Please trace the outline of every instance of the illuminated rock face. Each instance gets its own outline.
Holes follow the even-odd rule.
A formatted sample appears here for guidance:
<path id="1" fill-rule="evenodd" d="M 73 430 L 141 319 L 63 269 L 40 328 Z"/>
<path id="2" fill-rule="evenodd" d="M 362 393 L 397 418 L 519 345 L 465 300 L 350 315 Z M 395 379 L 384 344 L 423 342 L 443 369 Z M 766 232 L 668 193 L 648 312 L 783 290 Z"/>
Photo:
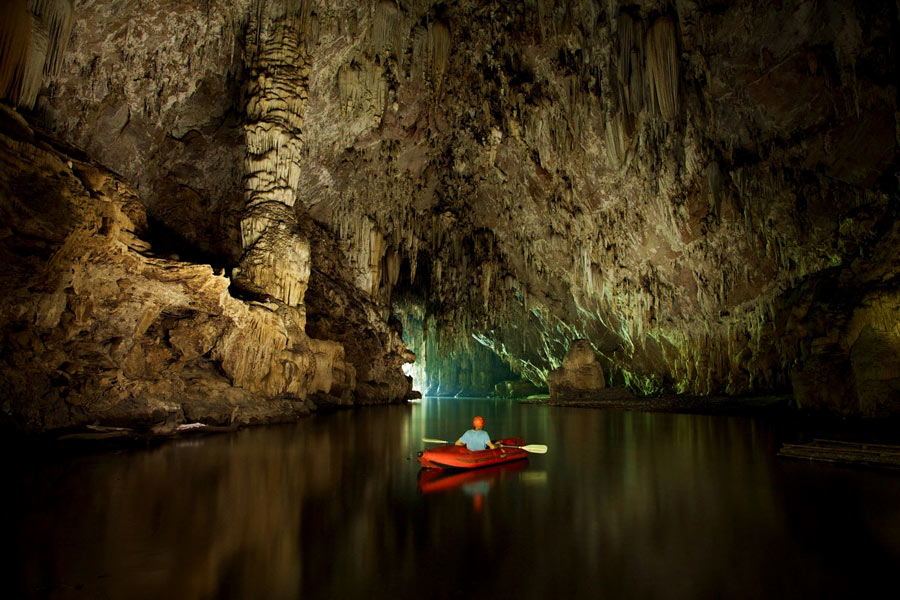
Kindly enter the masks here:
<path id="1" fill-rule="evenodd" d="M 310 251 L 308 242 L 299 232 L 294 205 L 301 176 L 299 162 L 303 147 L 302 123 L 307 94 L 307 79 L 310 71 L 304 39 L 309 18 L 307 2 L 264 3 L 255 14 L 247 33 L 258 42 L 245 48 L 246 62 L 249 68 L 245 132 L 247 153 L 243 181 L 246 205 L 241 222 L 242 255 L 239 268 L 233 271 L 236 284 L 245 290 L 273 297 L 291 307 L 302 306 L 310 270 Z"/>
<path id="2" fill-rule="evenodd" d="M 145 239 L 148 229 L 145 213 L 133 188 L 119 177 L 91 163 L 75 159 L 40 140 L 19 116 L 0 106 L 0 163 L 0 210 L 5 215 L 0 254 L 8 266 L 0 280 L 3 302 L 0 306 L 0 369 L 4 419 L 27 431 L 51 430 L 95 424 L 132 426 L 169 434 L 181 423 L 198 421 L 219 425 L 279 422 L 308 414 L 323 400 L 332 404 L 403 401 L 411 390 L 399 367 L 411 358 L 399 337 L 372 317 L 376 307 L 366 305 L 363 294 L 332 291 L 332 309 L 344 313 L 334 321 L 355 320 L 368 329 L 346 344 L 307 336 L 305 310 L 276 300 L 244 301 L 230 295 L 230 280 L 209 266 L 179 261 L 159 255 Z M 365 357 L 365 370 L 360 373 L 346 349 Z M 303 239 L 315 239 L 316 227 L 310 224 Z M 340 283 L 340 272 L 331 275 Z"/>
<path id="3" fill-rule="evenodd" d="M 42 124 L 101 164 L 111 168 L 134 185 L 152 221 L 165 226 L 168 242 L 223 264 L 235 264 L 242 254 L 239 223 L 245 206 L 242 182 L 246 161 L 245 109 L 241 97 L 244 84 L 243 28 L 248 19 L 251 1 L 199 3 L 190 1 L 128 0 L 121 2 L 76 3 L 71 36 L 57 76 L 45 80 L 46 86 L 34 105 Z M 62 0 L 49 0 L 46 4 L 59 4 Z"/>
<path id="4" fill-rule="evenodd" d="M 561 366 L 548 374 L 548 379 L 550 395 L 554 400 L 565 400 L 589 397 L 606 387 L 604 373 L 588 340 L 576 340 L 570 346 Z"/>
<path id="5" fill-rule="evenodd" d="M 47 430 L 94 423 L 155 426 L 169 431 L 181 422 L 198 420 L 218 424 L 272 422 L 309 413 L 308 389 L 322 386 L 333 374 L 319 375 L 297 312 L 286 307 L 238 301 L 228 293 L 229 280 L 208 266 L 176 261 L 154 255 L 142 236 L 146 231 L 146 217 L 133 189 L 120 178 L 88 162 L 74 160 L 36 139 L 29 127 L 4 110 L 0 150 L 4 167 L 0 181 L 5 232 L 2 242 L 4 261 L 11 267 L 3 272 L 0 371 L 4 387 L 3 414 L 25 430 Z"/>
<path id="6" fill-rule="evenodd" d="M 49 128 L 136 184 L 150 216 L 223 264 L 238 267 L 245 289 L 297 311 L 297 323 L 313 337 L 341 344 L 347 364 L 338 386 L 403 387 L 394 373 L 405 358 L 387 321 L 393 307 L 406 306 L 438 333 L 448 353 L 476 339 L 509 363 L 513 371 L 544 387 L 576 339 L 588 341 L 608 385 L 699 394 L 793 389 L 801 406 L 852 414 L 895 414 L 900 382 L 897 294 L 898 52 L 900 21 L 895 4 L 804 0 L 725 3 L 526 0 L 522 2 L 332 1 L 248 2 L 91 4 L 75 15 L 72 38 L 60 71 L 36 101 L 37 117 Z M 391 357 L 374 370 L 366 366 L 364 347 Z M 372 304 L 344 319 L 342 307 L 359 306 L 356 293 Z M 316 243 L 340 253 L 317 265 Z M 371 343 L 350 348 L 358 337 Z"/>

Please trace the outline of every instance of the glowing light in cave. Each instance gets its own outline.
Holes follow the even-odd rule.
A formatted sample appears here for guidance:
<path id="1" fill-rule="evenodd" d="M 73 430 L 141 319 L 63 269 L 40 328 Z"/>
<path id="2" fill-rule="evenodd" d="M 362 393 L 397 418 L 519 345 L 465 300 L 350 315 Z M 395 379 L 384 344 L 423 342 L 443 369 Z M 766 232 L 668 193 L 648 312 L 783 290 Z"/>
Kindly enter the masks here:
<path id="1" fill-rule="evenodd" d="M 412 377 L 413 383 L 412 388 L 414 391 L 418 391 L 424 394 L 424 391 L 428 389 L 426 374 L 424 366 L 417 363 L 407 363 L 402 366 L 403 373 L 408 376 Z"/>

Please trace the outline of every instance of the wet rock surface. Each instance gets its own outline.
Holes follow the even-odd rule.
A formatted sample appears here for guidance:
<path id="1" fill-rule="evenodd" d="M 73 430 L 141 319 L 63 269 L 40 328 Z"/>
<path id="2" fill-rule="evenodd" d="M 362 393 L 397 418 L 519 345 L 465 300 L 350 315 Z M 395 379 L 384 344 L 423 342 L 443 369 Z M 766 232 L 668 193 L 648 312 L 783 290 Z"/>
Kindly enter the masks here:
<path id="1" fill-rule="evenodd" d="M 531 396 L 537 396 L 546 393 L 547 389 L 536 386 L 531 382 L 526 380 L 516 380 L 512 381 L 505 381 L 495 384 L 494 393 L 497 397 L 514 398 L 527 398 Z"/>
<path id="2" fill-rule="evenodd" d="M 812 413 L 798 412 L 792 395 L 754 395 L 750 396 L 706 395 L 701 396 L 679 395 L 668 393 L 646 396 L 637 396 L 626 388 L 607 388 L 592 394 L 573 398 L 551 397 L 541 403 L 553 406 L 561 406 L 573 408 L 587 408 L 624 411 L 641 411 L 686 414 L 696 414 L 730 416 L 750 415 L 771 417 L 786 422 L 795 417 L 809 420 Z"/>

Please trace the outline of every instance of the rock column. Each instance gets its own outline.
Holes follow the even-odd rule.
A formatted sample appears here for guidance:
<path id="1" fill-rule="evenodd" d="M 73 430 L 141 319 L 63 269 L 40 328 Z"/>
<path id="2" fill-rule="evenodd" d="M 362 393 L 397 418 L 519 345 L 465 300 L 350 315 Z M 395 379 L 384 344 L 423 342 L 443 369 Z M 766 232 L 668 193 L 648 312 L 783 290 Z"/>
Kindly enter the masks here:
<path id="1" fill-rule="evenodd" d="M 300 177 L 300 156 L 303 145 L 302 120 L 308 97 L 309 58 L 306 52 L 304 41 L 310 10 L 308 0 L 286 0 L 274 2 L 258 1 L 248 29 L 247 46 L 249 76 L 245 131 L 247 153 L 243 186 L 247 204 L 241 223 L 243 255 L 234 274 L 235 284 L 248 291 L 277 299 L 289 306 L 301 309 L 310 274 L 310 251 L 308 241 L 300 234 L 293 206 Z"/>

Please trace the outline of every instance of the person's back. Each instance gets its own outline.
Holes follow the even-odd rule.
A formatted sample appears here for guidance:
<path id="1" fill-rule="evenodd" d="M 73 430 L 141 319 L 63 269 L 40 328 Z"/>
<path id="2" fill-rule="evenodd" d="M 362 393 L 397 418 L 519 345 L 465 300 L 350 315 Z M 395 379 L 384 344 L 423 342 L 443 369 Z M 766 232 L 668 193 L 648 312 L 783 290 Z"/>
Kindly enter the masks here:
<path id="1" fill-rule="evenodd" d="M 495 446 L 491 441 L 490 435 L 482 429 L 484 425 L 484 419 L 477 415 L 473 420 L 474 429 L 467 430 L 454 444 L 460 446 L 465 445 L 471 451 L 480 451 L 489 448 L 494 450 Z"/>
<path id="2" fill-rule="evenodd" d="M 470 429 L 465 432 L 460 438 L 460 440 L 469 450 L 476 451 L 485 450 L 490 442 L 490 436 L 486 431 L 482 430 Z"/>

